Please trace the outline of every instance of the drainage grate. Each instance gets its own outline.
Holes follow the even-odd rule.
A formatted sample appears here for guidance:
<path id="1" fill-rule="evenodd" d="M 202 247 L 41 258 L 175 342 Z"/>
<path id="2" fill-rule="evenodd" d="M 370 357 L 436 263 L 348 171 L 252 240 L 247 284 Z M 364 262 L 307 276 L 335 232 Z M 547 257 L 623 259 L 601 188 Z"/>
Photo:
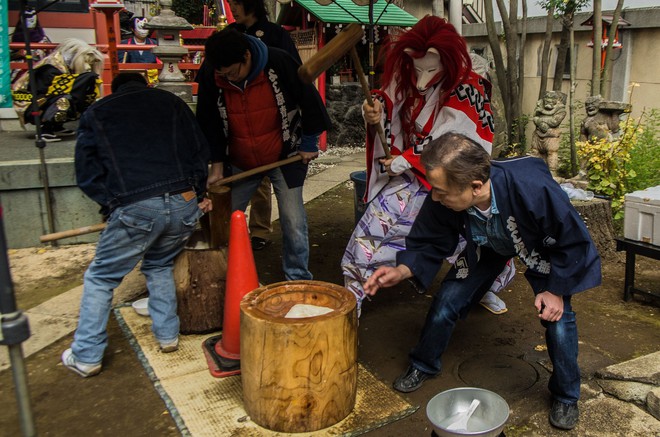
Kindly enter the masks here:
<path id="1" fill-rule="evenodd" d="M 532 365 L 522 359 L 502 354 L 481 354 L 469 358 L 461 363 L 458 368 L 458 376 L 466 385 L 476 387 L 484 388 L 495 392 L 501 395 L 506 394 L 518 393 L 526 390 L 533 386 L 539 378 L 538 372 Z"/>

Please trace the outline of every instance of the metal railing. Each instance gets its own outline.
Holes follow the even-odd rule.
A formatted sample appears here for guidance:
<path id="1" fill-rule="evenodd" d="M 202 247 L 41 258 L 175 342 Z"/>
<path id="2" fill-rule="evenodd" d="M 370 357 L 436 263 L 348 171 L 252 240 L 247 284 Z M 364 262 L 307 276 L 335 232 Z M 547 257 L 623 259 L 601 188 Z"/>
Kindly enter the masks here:
<path id="1" fill-rule="evenodd" d="M 129 71 L 145 71 L 151 69 L 156 69 L 161 70 L 164 64 L 154 63 L 119 63 L 119 69 Z M 109 81 L 111 80 L 110 67 L 110 63 L 108 55 L 108 44 L 99 44 L 97 45 L 89 44 L 105 55 L 104 64 L 104 70 L 102 76 L 104 80 L 104 86 L 109 88 Z M 147 45 L 117 44 L 117 51 L 149 50 L 158 46 L 156 45 Z M 196 63 L 189 60 L 183 60 L 177 63 L 181 71 L 191 70 L 196 72 L 200 67 L 202 62 Z M 30 43 L 31 50 L 41 50 L 52 51 L 60 44 L 54 43 Z M 28 66 L 26 61 L 10 61 L 10 70 L 20 69 L 27 70 Z M 204 52 L 204 45 L 183 45 L 188 51 L 189 55 L 198 52 Z M 25 49 L 25 43 L 10 43 L 9 47 L 12 51 Z M 193 94 L 196 94 L 197 90 L 196 84 L 193 82 Z"/>

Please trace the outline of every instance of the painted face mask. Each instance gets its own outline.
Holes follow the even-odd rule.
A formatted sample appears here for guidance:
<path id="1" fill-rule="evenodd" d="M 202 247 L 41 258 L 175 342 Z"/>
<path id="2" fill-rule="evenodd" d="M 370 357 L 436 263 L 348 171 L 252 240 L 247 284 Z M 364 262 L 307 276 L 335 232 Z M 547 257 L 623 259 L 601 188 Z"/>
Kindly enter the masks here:
<path id="1" fill-rule="evenodd" d="M 432 87 L 441 81 L 444 71 L 439 54 L 435 48 L 429 48 L 424 56 L 420 58 L 413 58 L 413 62 L 416 78 L 416 88 L 421 95 L 425 95 Z M 411 56 L 413 52 L 412 49 L 404 49 L 404 52 Z"/>
<path id="2" fill-rule="evenodd" d="M 35 29 L 37 25 L 37 18 L 36 11 L 33 9 L 29 9 L 25 11 L 25 19 L 26 27 L 29 29 Z"/>
<path id="3" fill-rule="evenodd" d="M 143 19 L 136 19 L 134 25 L 135 34 L 140 38 L 146 38 L 149 34 L 149 30 L 145 29 L 144 26 L 149 21 L 145 18 Z"/>

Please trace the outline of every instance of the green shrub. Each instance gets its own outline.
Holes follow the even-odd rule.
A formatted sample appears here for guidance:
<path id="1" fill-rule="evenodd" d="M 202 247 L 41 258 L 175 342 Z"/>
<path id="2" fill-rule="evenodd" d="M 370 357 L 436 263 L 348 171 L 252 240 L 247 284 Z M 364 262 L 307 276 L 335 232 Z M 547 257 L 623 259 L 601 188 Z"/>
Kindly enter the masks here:
<path id="1" fill-rule="evenodd" d="M 581 161 L 585 163 L 589 188 L 597 194 L 604 195 L 610 198 L 612 202 L 612 210 L 615 221 L 623 219 L 623 201 L 626 193 L 660 184 L 660 177 L 658 170 L 660 166 L 660 114 L 654 110 L 649 114 L 643 113 L 639 119 L 635 120 L 629 117 L 621 125 L 619 138 L 613 141 L 606 139 L 587 141 L 577 143 L 578 155 Z"/>
<path id="2" fill-rule="evenodd" d="M 642 117 L 642 124 L 639 132 L 637 136 L 637 140 L 630 154 L 630 160 L 625 166 L 635 171 L 636 175 L 631 181 L 628 188 L 630 192 L 660 185 L 660 111 L 654 108 L 650 113 Z"/>

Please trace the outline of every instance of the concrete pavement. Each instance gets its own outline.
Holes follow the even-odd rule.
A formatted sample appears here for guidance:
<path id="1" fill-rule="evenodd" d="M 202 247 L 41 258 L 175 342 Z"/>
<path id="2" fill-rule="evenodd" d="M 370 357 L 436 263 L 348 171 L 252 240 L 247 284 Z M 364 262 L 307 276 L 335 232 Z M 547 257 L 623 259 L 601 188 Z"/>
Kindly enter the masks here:
<path id="1" fill-rule="evenodd" d="M 608 366 L 595 372 L 593 380 L 584 380 L 581 405 L 580 432 L 570 435 L 660 435 L 660 351 Z M 25 356 L 30 356 L 68 335 L 75 329 L 81 286 L 76 288 L 27 311 L 33 336 L 23 344 Z M 310 177 L 306 183 L 304 196 L 306 202 L 321 196 L 329 190 L 347 181 L 351 172 L 364 169 L 364 156 L 362 152 L 340 157 L 329 156 L 320 158 L 318 162 L 328 167 Z M 532 412 L 513 411 L 514 415 L 523 416 L 515 418 L 515 425 L 506 429 L 507 435 L 565 435 L 547 425 L 547 409 L 545 405 L 532 403 Z M 115 303 L 130 301 L 145 291 L 144 280 L 137 270 L 129 276 L 115 294 Z M 48 144 L 46 154 L 52 158 L 66 159 L 72 155 L 73 141 Z M 25 153 L 32 153 L 31 149 L 22 149 L 29 140 L 24 136 L 13 145 L 5 146 L 6 133 L 1 133 L 3 157 L 5 150 L 17 159 Z M 373 435 L 401 435 L 396 423 L 381 430 L 373 431 Z M 9 368 L 5 348 L 0 348 L 0 370 Z M 363 317 L 362 330 L 373 329 L 371 313 Z M 423 410 L 415 414 L 425 421 Z M 412 431 L 409 435 L 428 435 Z M 273 211 L 273 220 L 277 220 L 277 211 Z M 384 379 L 389 379 L 389 374 L 385 374 Z"/>
<path id="2" fill-rule="evenodd" d="M 80 298 L 82 294 L 82 285 L 26 311 L 29 320 L 32 336 L 23 345 L 24 355 L 27 357 L 69 334 L 75 330 L 78 315 Z M 364 169 L 364 150 L 361 151 L 344 156 L 340 156 L 328 154 L 320 157 L 315 164 L 325 169 L 307 178 L 303 194 L 305 204 L 338 185 L 347 181 L 351 172 Z M 114 305 L 133 300 L 146 289 L 143 275 L 136 268 L 115 291 L 114 300 Z M 0 353 L 0 372 L 10 366 L 9 359 L 6 348 L 1 348 Z M 273 203 L 272 220 L 276 221 L 279 216 L 277 205 L 273 194 Z M 67 140 L 62 146 L 66 148 L 72 147 L 75 143 Z M 18 140 L 25 143 L 25 134 Z M 19 150 L 14 150 L 16 154 L 21 154 Z"/>

